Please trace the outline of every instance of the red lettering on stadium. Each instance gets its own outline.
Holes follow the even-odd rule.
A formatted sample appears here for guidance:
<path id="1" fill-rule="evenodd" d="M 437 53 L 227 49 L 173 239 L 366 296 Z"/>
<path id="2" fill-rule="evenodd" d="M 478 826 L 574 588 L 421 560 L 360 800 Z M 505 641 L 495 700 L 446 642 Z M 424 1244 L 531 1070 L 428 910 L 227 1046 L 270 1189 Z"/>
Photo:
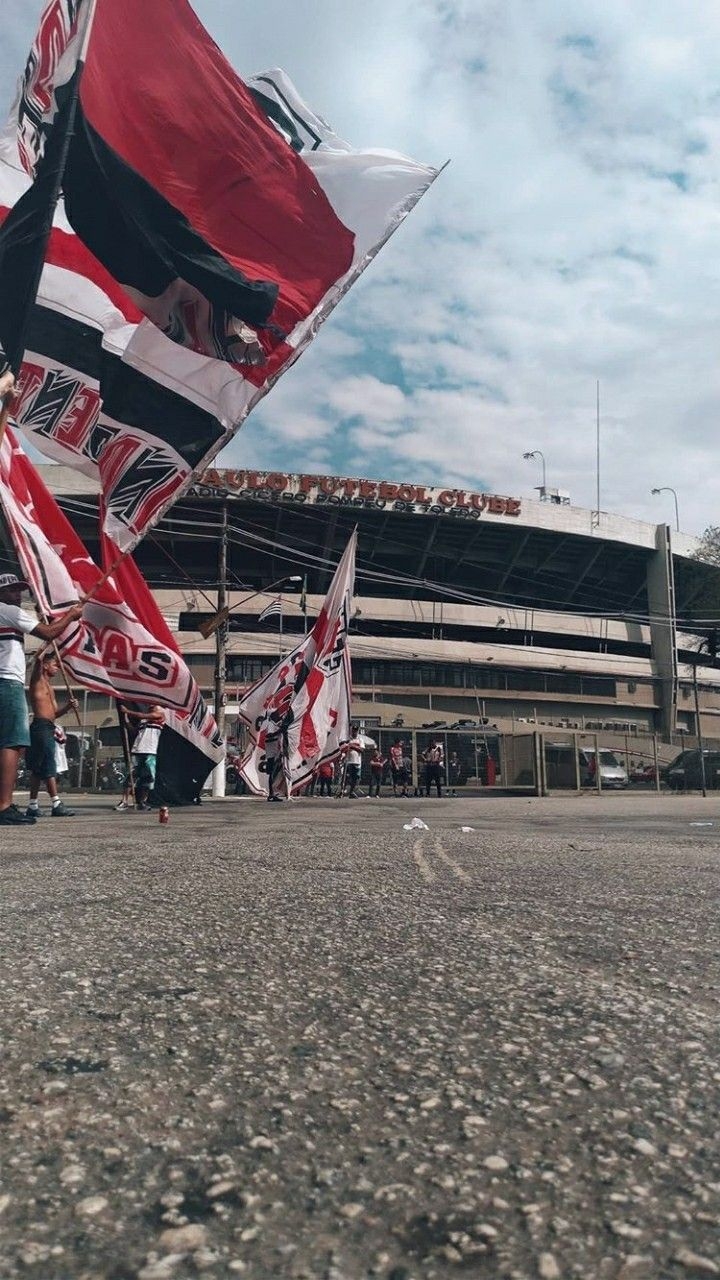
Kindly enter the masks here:
<path id="1" fill-rule="evenodd" d="M 204 489 L 228 491 L 246 497 L 255 497 L 263 501 L 302 502 L 335 506 L 366 506 L 412 513 L 448 514 L 477 520 L 481 514 L 505 517 L 519 517 L 522 509 L 521 499 L 455 489 L 440 489 L 422 485 L 402 484 L 358 478 L 307 474 L 293 475 L 283 473 L 211 468 L 204 472 L 195 487 L 200 493 Z"/>

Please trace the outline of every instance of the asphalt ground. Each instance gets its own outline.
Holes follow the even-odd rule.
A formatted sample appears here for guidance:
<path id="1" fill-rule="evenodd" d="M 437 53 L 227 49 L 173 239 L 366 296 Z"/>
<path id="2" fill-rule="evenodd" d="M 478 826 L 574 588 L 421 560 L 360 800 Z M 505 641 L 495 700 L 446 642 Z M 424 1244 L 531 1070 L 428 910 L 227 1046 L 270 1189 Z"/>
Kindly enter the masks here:
<path id="1" fill-rule="evenodd" d="M 172 813 L 167 827 L 152 814 L 115 814 L 108 799 L 78 801 L 79 817 L 0 834 L 0 1043 L 0 1276 L 46 1280 L 184 1280 L 195 1276 L 331 1280 L 422 1280 L 465 1276 L 516 1279 L 659 1280 L 720 1275 L 718 936 L 720 797 L 624 796 L 574 799 L 306 800 L 284 806 L 232 799 Z M 430 830 L 402 830 L 417 815 Z"/>

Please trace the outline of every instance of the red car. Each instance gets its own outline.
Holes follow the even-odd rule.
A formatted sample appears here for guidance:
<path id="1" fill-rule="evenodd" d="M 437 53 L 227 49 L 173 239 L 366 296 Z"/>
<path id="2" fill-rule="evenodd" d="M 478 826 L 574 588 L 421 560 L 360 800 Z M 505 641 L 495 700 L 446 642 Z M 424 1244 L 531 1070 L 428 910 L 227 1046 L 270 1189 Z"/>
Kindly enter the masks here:
<path id="1" fill-rule="evenodd" d="M 656 770 L 654 764 L 639 764 L 632 768 L 629 775 L 630 782 L 636 784 L 643 784 L 650 785 L 655 783 L 656 779 Z"/>

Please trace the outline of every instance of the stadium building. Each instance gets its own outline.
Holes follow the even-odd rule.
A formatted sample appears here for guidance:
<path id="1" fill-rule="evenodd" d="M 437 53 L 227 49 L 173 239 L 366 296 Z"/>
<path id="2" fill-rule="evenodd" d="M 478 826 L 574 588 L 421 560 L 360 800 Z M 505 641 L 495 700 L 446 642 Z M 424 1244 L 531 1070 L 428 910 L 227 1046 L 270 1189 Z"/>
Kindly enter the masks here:
<path id="1" fill-rule="evenodd" d="M 240 693 L 264 673 L 312 622 L 354 525 L 359 531 L 356 595 L 351 634 L 355 713 L 368 724 L 415 726 L 482 721 L 505 732 L 528 724 L 627 735 L 657 734 L 664 743 L 678 744 L 697 731 L 694 677 L 705 737 L 720 738 L 720 674 L 709 657 L 697 659 L 701 642 L 713 652 L 716 642 L 709 619 L 720 610 L 720 569 L 696 560 L 697 541 L 668 528 L 554 501 L 359 478 L 211 469 L 137 550 L 136 557 L 202 689 L 213 700 L 216 637 L 204 639 L 199 628 L 216 610 L 220 542 L 226 529 L 230 619 L 227 640 L 227 699 L 230 722 Z M 86 543 L 97 555 L 97 493 L 92 483 L 72 470 L 44 466 L 42 473 Z M 107 700 L 89 694 L 87 713 L 97 724 L 108 711 Z M 261 621 L 259 614 L 279 596 L 283 611 Z"/>

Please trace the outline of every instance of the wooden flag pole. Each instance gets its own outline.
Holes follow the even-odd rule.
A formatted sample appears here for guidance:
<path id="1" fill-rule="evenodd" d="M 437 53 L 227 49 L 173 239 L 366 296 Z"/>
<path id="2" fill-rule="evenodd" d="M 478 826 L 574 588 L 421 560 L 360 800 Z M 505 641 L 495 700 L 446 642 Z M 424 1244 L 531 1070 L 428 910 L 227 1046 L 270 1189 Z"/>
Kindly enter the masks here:
<path id="1" fill-rule="evenodd" d="M 130 749 L 126 714 L 123 705 L 118 700 L 117 705 L 117 711 L 120 724 L 123 743 L 123 752 L 125 759 L 127 771 L 127 785 L 133 802 L 133 806 L 137 808 L 135 784 L 133 765 Z"/>
<path id="2" fill-rule="evenodd" d="M 68 669 L 60 656 L 60 651 L 58 648 L 58 641 L 50 640 L 50 647 L 55 655 L 55 661 L 58 665 L 60 669 L 60 674 L 63 679 L 63 683 L 68 693 L 69 702 L 74 704 L 73 711 L 76 715 L 78 726 L 82 731 L 83 725 L 76 697 L 70 687 L 70 682 L 68 676 Z M 42 657 L 47 651 L 47 644 L 43 648 L 39 649 L 35 658 L 36 662 L 42 662 Z M 41 609 L 37 609 L 37 601 L 35 606 L 40 616 L 40 622 L 47 622 L 47 619 Z"/>
<path id="3" fill-rule="evenodd" d="M 71 688 L 66 668 L 59 651 L 56 641 L 52 641 L 52 646 L 54 654 L 59 666 L 61 675 L 70 701 L 73 705 L 73 709 L 78 727 L 84 732 L 84 727 L 79 708 Z"/>

